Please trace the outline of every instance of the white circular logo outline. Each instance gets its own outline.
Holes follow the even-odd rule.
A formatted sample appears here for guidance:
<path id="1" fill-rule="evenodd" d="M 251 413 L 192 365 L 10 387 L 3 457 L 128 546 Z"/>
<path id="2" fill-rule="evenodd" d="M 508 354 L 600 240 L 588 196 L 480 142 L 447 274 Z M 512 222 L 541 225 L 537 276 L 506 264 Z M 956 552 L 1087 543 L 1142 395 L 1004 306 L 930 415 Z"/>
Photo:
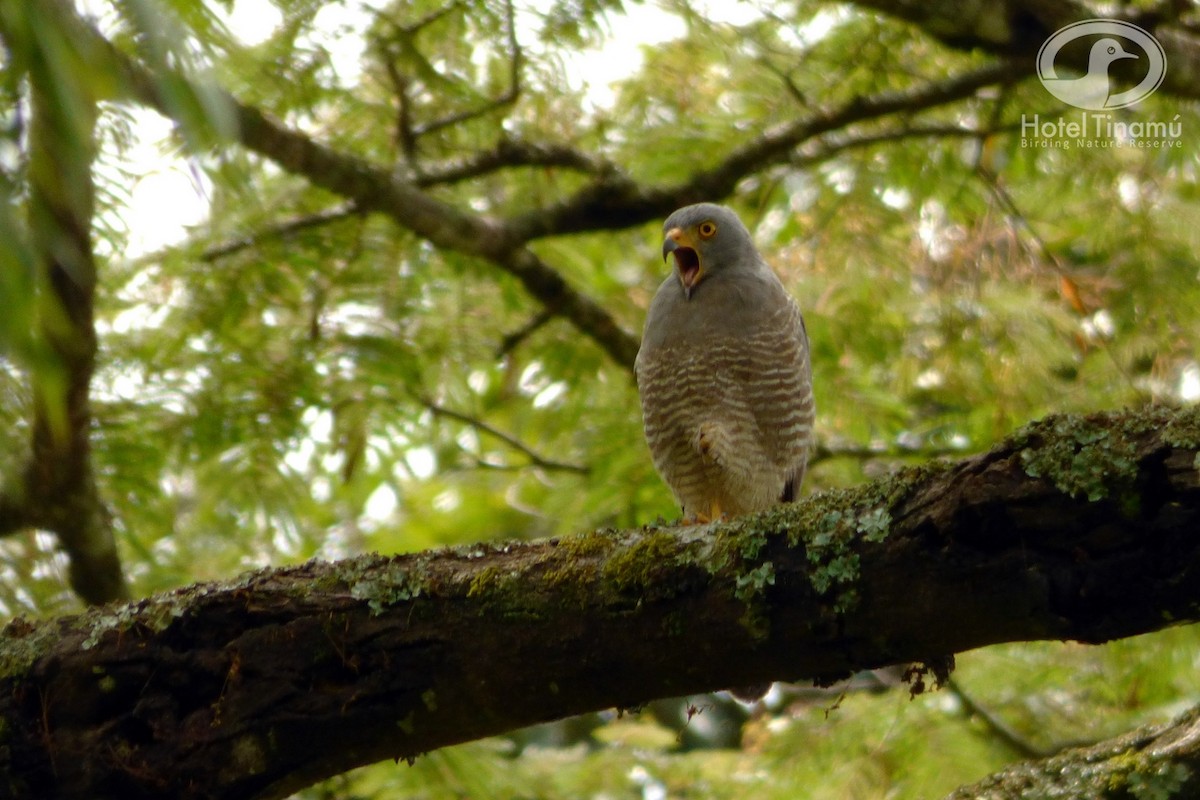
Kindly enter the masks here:
<path id="1" fill-rule="evenodd" d="M 1049 37 L 1039 49 L 1037 57 L 1037 71 L 1039 79 L 1049 93 L 1075 107 L 1096 111 L 1116 109 L 1132 105 L 1146 98 L 1160 86 L 1165 76 L 1167 61 L 1165 51 L 1155 37 L 1137 25 L 1120 20 L 1105 18 L 1098 18 L 1075 22 L 1061 28 Z M 1054 61 L 1063 46 L 1081 37 L 1095 34 L 1115 36 L 1135 43 L 1147 57 L 1149 68 L 1145 77 L 1133 88 L 1108 96 L 1098 104 L 1083 102 L 1077 96 L 1073 101 L 1062 92 L 1051 89 L 1047 82 L 1059 80 L 1054 68 Z"/>

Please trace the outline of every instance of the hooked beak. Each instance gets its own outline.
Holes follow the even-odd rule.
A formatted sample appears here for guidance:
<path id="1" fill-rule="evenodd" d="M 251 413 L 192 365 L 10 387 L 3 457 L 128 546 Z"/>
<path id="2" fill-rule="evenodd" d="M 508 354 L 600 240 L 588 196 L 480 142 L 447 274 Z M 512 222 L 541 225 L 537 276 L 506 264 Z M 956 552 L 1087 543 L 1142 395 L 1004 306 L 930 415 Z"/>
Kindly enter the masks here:
<path id="1" fill-rule="evenodd" d="M 695 288 L 704 276 L 704 272 L 699 255 L 690 236 L 682 228 L 673 228 L 667 232 L 663 245 L 662 251 L 664 260 L 670 255 L 674 253 L 676 270 L 686 298 L 690 299 Z"/>

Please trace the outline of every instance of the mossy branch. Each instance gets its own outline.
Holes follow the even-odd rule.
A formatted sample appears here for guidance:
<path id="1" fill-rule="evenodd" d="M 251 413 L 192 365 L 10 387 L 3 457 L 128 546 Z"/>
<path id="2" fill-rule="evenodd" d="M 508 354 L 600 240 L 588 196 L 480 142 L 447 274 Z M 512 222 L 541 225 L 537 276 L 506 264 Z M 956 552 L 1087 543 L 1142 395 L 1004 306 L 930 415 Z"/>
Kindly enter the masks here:
<path id="1" fill-rule="evenodd" d="M 230 583 L 199 585 L 140 601 L 40 623 L 12 622 L 0 636 L 1 761 L 11 797 L 278 797 L 350 767 L 388 758 L 413 758 L 432 749 L 586 711 L 778 679 L 829 681 L 858 669 L 912 661 L 945 666 L 955 652 L 1000 642 L 1041 638 L 1103 642 L 1200 618 L 1200 412 L 1152 408 L 1136 412 L 1054 417 L 1030 426 L 989 452 L 951 464 L 932 464 L 850 491 L 824 493 L 800 503 L 723 524 L 600 531 L 543 541 L 495 543 L 392 557 L 375 556 L 260 571 Z"/>

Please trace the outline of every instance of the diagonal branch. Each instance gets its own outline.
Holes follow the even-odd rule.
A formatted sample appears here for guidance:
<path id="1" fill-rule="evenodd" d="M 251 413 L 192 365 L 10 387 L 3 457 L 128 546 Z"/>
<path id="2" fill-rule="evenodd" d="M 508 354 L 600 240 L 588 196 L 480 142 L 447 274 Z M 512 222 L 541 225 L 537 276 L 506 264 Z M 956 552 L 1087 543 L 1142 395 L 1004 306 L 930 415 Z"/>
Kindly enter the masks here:
<path id="1" fill-rule="evenodd" d="M 732 194 L 738 182 L 747 176 L 788 161 L 797 147 L 825 133 L 896 114 L 910 114 L 969 98 L 983 88 L 1012 80 L 1028 71 L 1013 62 L 998 61 L 954 77 L 908 89 L 853 99 L 833 108 L 796 119 L 750 140 L 710 169 L 701 171 L 673 186 L 645 188 L 622 176 L 604 176 L 558 203 L 511 218 L 504 225 L 521 241 L 556 235 L 630 226 L 666 215 L 679 206 Z"/>
<path id="2" fill-rule="evenodd" d="M 612 166 L 561 147 L 545 153 L 500 144 L 442 172 L 414 182 L 355 155 L 333 149 L 283 125 L 218 89 L 208 93 L 221 99 L 237 123 L 237 137 L 244 146 L 273 160 L 279 166 L 343 197 L 362 210 L 382 213 L 437 247 L 485 259 L 515 277 L 549 312 L 567 319 L 624 367 L 631 370 L 639 343 L 607 310 L 577 289 L 525 245 L 543 237 L 626 227 L 661 218 L 680 205 L 729 196 L 744 177 L 797 160 L 808 162 L 799 148 L 832 132 L 897 115 L 910 115 L 970 98 L 985 87 L 1026 77 L 1033 69 L 1026 61 L 999 60 L 956 76 L 912 88 L 853 99 L 835 107 L 806 114 L 750 140 L 713 167 L 690 175 L 675 185 L 650 187 L 637 183 Z M 477 214 L 438 199 L 424 188 L 481 175 L 503 167 L 506 158 L 512 163 L 557 161 L 596 175 L 588 185 L 563 200 L 503 220 Z M 154 75 L 110 46 L 111 56 L 120 66 L 137 100 L 170 115 L 170 98 Z M 512 69 L 519 70 L 519 49 L 513 49 Z M 848 139 L 869 141 L 870 133 Z M 825 149 L 831 154 L 842 148 L 835 144 Z M 820 146 L 812 158 L 822 158 Z"/>
<path id="3" fill-rule="evenodd" d="M 396 56 L 407 55 L 409 60 L 420 65 L 419 73 L 425 75 L 427 83 L 439 84 L 448 83 L 418 50 L 415 42 L 416 34 L 460 6 L 457 0 L 427 14 L 415 23 L 395 26 L 395 38 L 391 43 L 379 42 L 377 46 L 381 52 L 385 70 L 397 99 L 397 139 L 404 157 L 411 166 L 416 160 L 417 143 L 420 137 L 482 117 L 515 104 L 520 97 L 523 54 L 516 36 L 515 12 L 511 0 L 506 0 L 504 10 L 508 57 L 508 86 L 501 94 L 475 107 L 451 113 L 424 123 L 413 123 L 410 91 L 414 82 L 413 76 L 401 71 Z"/>
<path id="4" fill-rule="evenodd" d="M 319 212 L 297 216 L 277 223 L 265 229 L 259 230 L 238 238 L 208 248 L 199 255 L 202 261 L 211 262 L 226 258 L 246 249 L 254 247 L 271 240 L 284 239 L 298 232 L 320 227 L 359 215 L 359 211 L 353 203 L 347 203 Z M 151 262 L 160 257 L 152 253 L 144 259 Z"/>
<path id="5" fill-rule="evenodd" d="M 562 471 L 585 475 L 590 472 L 589 468 L 581 465 L 558 461 L 544 457 L 512 435 L 508 434 L 481 420 L 450 408 L 441 405 L 426 397 L 420 397 L 420 403 L 435 416 L 453 420 L 466 425 L 498 440 L 527 458 L 531 466 L 550 471 Z"/>
<path id="6" fill-rule="evenodd" d="M 625 330 L 607 310 L 579 291 L 525 246 L 529 240 L 546 236 L 628 226 L 659 218 L 678 206 L 694 201 L 727 196 L 744 176 L 786 161 L 799 143 L 833 129 L 895 113 L 917 111 L 968 97 L 980 88 L 1011 77 L 1015 69 L 1003 61 L 948 80 L 901 92 L 886 93 L 803 118 L 759 137 L 728 156 L 722 163 L 672 187 L 644 188 L 617 171 L 585 157 L 570 158 L 562 149 L 554 157 L 567 158 L 575 165 L 604 168 L 590 185 L 566 200 L 510 219 L 499 220 L 464 211 L 423 191 L 422 187 L 358 156 L 333 149 L 283 125 L 218 89 L 208 93 L 221 99 L 236 121 L 236 135 L 244 146 L 273 160 L 277 165 L 353 202 L 360 210 L 380 212 L 440 248 L 486 259 L 513 276 L 550 312 L 564 317 L 630 371 L 638 348 L 638 338 Z M 154 76 L 110 45 L 108 49 L 137 100 L 170 115 L 170 99 Z M 466 171 L 492 168 L 485 154 Z"/>
<path id="7" fill-rule="evenodd" d="M 536 256 L 496 220 L 461 210 L 425 192 L 421 188 L 360 157 L 335 150 L 277 122 L 259 110 L 241 103 L 222 90 L 212 89 L 209 94 L 218 98 L 236 121 L 236 136 L 244 146 L 271 159 L 280 167 L 353 202 L 362 212 L 379 212 L 440 248 L 486 259 L 518 279 L 528 292 L 552 312 L 565 318 L 592 339 L 618 363 L 631 371 L 639 340 L 624 329 L 606 309 L 570 285 L 561 274 Z M 88 28 L 92 37 L 100 42 L 124 79 L 122 88 L 135 99 L 169 116 L 172 111 L 169 94 L 154 76 Z"/>

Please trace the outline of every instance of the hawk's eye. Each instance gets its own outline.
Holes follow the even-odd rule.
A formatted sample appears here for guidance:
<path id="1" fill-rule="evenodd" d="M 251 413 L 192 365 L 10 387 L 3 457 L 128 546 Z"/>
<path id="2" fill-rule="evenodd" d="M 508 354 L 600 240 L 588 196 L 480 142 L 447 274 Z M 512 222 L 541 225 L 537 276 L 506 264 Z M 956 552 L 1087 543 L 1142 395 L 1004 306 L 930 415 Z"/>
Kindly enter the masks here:
<path id="1" fill-rule="evenodd" d="M 717 232 L 717 227 L 715 223 L 711 221 L 704 221 L 698 227 L 698 232 L 701 237 L 706 239 L 711 237 Z"/>

